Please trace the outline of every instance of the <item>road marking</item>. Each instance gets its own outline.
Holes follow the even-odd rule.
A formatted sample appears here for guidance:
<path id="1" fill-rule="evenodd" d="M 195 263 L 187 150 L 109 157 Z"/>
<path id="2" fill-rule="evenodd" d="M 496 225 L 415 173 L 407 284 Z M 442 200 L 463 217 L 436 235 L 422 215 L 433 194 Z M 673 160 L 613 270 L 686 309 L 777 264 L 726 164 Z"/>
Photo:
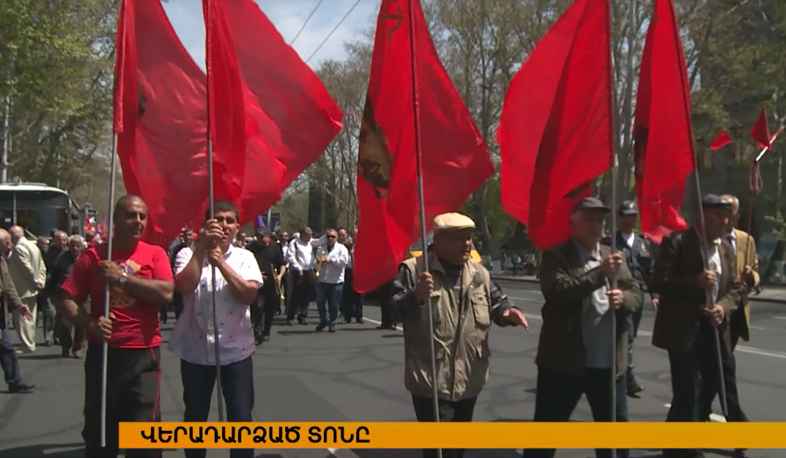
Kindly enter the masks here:
<path id="1" fill-rule="evenodd" d="M 773 318 L 784 320 L 786 320 L 786 316 L 780 316 L 774 315 Z"/>
<path id="2" fill-rule="evenodd" d="M 337 449 L 329 448 L 327 449 L 333 457 L 338 458 L 359 458 L 357 454 L 355 454 L 352 450 L 346 449 Z"/>
<path id="3" fill-rule="evenodd" d="M 713 422 L 719 422 L 726 423 L 726 418 L 721 415 L 710 413 L 710 420 Z M 671 408 L 671 404 L 669 402 L 668 404 L 664 404 L 665 407 L 670 409 Z"/>

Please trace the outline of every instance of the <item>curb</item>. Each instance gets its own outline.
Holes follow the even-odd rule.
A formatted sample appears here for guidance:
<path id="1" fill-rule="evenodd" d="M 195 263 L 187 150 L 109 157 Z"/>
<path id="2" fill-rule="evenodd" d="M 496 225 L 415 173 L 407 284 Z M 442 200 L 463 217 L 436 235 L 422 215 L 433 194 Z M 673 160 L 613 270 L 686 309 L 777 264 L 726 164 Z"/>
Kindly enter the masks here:
<path id="1" fill-rule="evenodd" d="M 539 284 L 538 280 L 531 278 L 519 278 L 507 276 L 492 275 L 491 276 L 492 279 L 497 280 L 527 283 L 534 284 Z M 756 296 L 750 296 L 748 300 L 755 302 L 760 302 L 776 304 L 786 305 L 786 299 L 780 299 L 764 297 Z"/>

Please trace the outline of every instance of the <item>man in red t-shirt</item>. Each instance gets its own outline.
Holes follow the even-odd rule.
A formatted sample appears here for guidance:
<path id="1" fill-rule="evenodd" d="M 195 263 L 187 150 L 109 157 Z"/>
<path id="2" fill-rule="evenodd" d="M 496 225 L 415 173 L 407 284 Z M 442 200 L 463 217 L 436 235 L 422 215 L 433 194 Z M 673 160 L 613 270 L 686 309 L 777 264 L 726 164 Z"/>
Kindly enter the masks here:
<path id="1" fill-rule="evenodd" d="M 85 425 L 82 433 L 88 457 L 118 457 L 118 423 L 122 421 L 160 421 L 160 350 L 161 340 L 158 313 L 159 307 L 171 301 L 174 289 L 173 277 L 166 252 L 161 248 L 141 241 L 147 224 L 148 210 L 144 201 L 137 196 L 128 195 L 119 199 L 114 210 L 114 232 L 112 260 L 107 262 L 107 244 L 91 247 L 78 259 L 70 276 L 61 287 L 63 294 L 58 302 L 58 309 L 64 317 L 86 331 L 89 343 L 85 364 Z M 109 344 L 107 381 L 106 434 L 106 448 L 100 446 L 103 340 Z M 142 457 L 161 456 L 161 450 L 128 451 L 125 457 Z M 104 316 L 105 286 L 110 285 L 110 317 Z M 91 302 L 90 313 L 77 305 L 89 297 Z"/>

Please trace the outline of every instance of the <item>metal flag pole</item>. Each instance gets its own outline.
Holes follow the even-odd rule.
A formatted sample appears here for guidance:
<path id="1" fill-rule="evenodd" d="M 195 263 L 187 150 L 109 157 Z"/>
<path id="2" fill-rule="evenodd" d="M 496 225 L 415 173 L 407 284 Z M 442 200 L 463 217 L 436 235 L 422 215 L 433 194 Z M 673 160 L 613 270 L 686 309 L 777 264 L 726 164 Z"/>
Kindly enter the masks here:
<path id="1" fill-rule="evenodd" d="M 705 220 L 702 205 L 702 197 L 697 159 L 694 168 L 694 176 L 696 188 L 697 209 L 700 221 L 702 241 L 703 245 L 701 249 L 702 258 L 705 270 L 710 270 L 709 261 L 707 257 L 706 249 L 709 247 L 706 232 Z M 725 418 L 728 414 L 725 382 L 723 376 L 722 356 L 721 347 L 721 335 L 719 327 L 714 327 L 715 331 L 715 345 L 717 364 L 719 379 L 719 394 L 722 411 Z M 706 302 L 705 307 L 709 309 L 713 307 L 717 301 L 714 288 L 707 288 L 706 295 Z M 712 270 L 716 270 L 718 266 L 713 266 Z"/>
<path id="2" fill-rule="evenodd" d="M 114 204 L 115 196 L 115 188 L 117 161 L 116 149 L 117 139 L 117 134 L 113 135 L 112 152 L 110 163 L 110 182 L 109 186 L 107 250 L 107 261 L 112 261 L 113 247 Z M 108 343 L 105 339 L 103 343 L 102 360 L 101 413 L 101 448 L 106 447 L 106 427 L 107 395 L 108 361 L 108 354 L 109 348 Z M 103 317 L 109 317 L 110 313 L 110 287 L 107 283 L 105 287 Z"/>
<path id="3" fill-rule="evenodd" d="M 207 4 L 206 13 L 206 65 L 207 111 L 207 130 L 206 128 L 207 142 L 208 184 L 209 214 L 211 220 L 215 218 L 214 175 L 213 164 L 213 152 L 211 136 L 210 107 L 210 86 L 209 81 L 211 70 L 209 60 L 211 42 L 210 35 L 209 4 L 211 0 L 204 0 Z M 218 406 L 219 422 L 224 422 L 224 415 L 223 398 L 220 356 L 219 335 L 216 305 L 216 280 L 217 270 L 216 266 L 211 265 L 211 286 L 213 339 L 214 343 L 214 353 L 216 372 L 216 395 Z"/>
<path id="4" fill-rule="evenodd" d="M 419 204 L 422 251 L 422 255 L 424 262 L 424 271 L 429 273 L 429 263 L 426 238 L 426 225 L 424 188 L 423 184 L 420 129 L 420 116 L 418 92 L 418 82 L 416 64 L 416 55 L 414 18 L 412 0 L 408 0 L 409 16 L 410 49 L 412 84 L 414 133 Z M 437 376 L 435 354 L 433 312 L 433 304 L 429 299 L 427 306 L 429 310 L 428 314 L 430 353 L 432 391 L 434 415 L 434 421 L 439 423 L 439 405 L 437 385 Z M 437 458 L 442 458 L 442 449 L 437 449 Z"/>

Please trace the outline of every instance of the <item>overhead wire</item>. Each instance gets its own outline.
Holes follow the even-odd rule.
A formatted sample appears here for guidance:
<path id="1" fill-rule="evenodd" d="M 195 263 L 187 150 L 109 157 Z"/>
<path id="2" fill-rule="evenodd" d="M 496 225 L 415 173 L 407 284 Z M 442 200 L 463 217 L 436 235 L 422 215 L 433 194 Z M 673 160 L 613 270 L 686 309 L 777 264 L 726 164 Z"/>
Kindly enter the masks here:
<path id="1" fill-rule="evenodd" d="M 309 22 L 310 20 L 324 0 L 319 0 L 319 1 L 308 16 L 300 29 L 290 43 L 291 47 L 303 31 Z"/>
<path id="2" fill-rule="evenodd" d="M 305 61 L 307 63 L 313 58 L 329 39 L 333 34 L 341 25 L 353 11 L 358 5 L 362 0 L 357 0 L 355 3 L 344 16 L 336 25 L 320 44 Z"/>

